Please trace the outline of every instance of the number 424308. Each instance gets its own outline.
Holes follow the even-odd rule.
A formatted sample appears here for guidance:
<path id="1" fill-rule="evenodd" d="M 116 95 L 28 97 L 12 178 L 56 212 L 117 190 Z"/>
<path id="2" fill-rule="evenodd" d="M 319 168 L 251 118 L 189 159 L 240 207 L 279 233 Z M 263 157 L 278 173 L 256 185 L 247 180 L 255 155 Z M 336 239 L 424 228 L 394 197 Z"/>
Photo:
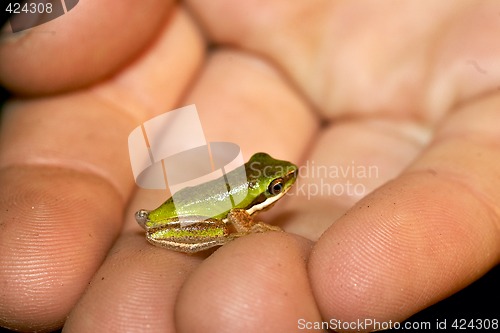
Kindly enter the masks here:
<path id="1" fill-rule="evenodd" d="M 452 324 L 453 329 L 498 329 L 499 327 L 499 319 L 495 318 L 493 319 L 473 319 L 469 320 L 463 319 L 455 319 Z"/>
<path id="2" fill-rule="evenodd" d="M 37 13 L 51 13 L 53 9 L 52 7 L 52 3 L 46 3 L 42 2 L 38 3 L 33 2 L 31 3 L 25 3 L 22 5 L 19 3 L 9 3 L 5 9 L 5 11 L 11 13 L 11 14 L 28 13 L 34 14 Z"/>

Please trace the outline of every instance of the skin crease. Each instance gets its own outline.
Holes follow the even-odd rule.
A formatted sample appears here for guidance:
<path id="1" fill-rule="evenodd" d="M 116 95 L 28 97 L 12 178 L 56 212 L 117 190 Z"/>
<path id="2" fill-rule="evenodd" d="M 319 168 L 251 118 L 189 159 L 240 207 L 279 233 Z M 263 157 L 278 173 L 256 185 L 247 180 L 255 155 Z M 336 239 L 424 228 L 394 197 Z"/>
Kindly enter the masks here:
<path id="1" fill-rule="evenodd" d="M 3 108 L 0 135 L 0 300 L 0 325 L 21 330 L 51 331 L 65 323 L 65 332 L 144 330 L 170 332 L 233 331 L 286 332 L 296 330 L 299 317 L 309 321 L 336 319 L 348 321 L 360 318 L 400 321 L 467 286 L 500 262 L 500 210 L 500 135 L 497 128 L 500 120 L 500 44 L 491 42 L 500 34 L 499 6 L 493 1 L 418 2 L 340 1 L 257 1 L 193 1 L 176 6 L 160 1 L 148 1 L 150 12 L 134 18 L 136 23 L 123 30 L 123 20 L 138 12 L 127 1 L 106 23 L 114 28 L 113 41 L 116 52 L 106 52 L 85 72 L 78 63 L 65 63 L 53 78 L 68 28 L 78 30 L 94 18 L 87 10 L 55 20 L 35 29 L 56 29 L 52 40 L 32 32 L 17 40 L 10 38 L 0 43 L 0 81 L 19 95 L 34 94 L 41 97 L 11 101 Z M 335 177 L 301 176 L 294 191 L 261 218 L 292 232 L 251 235 L 227 244 L 205 259 L 210 253 L 189 256 L 150 246 L 132 215 L 139 208 L 154 208 L 165 199 L 165 193 L 135 189 L 125 141 L 132 129 L 155 115 L 193 102 L 197 105 L 208 141 L 236 141 L 246 157 L 259 150 L 302 165 L 308 161 L 327 166 L 377 166 L 378 173 L 369 178 L 348 174 Z M 44 66 L 19 67 L 21 49 L 41 42 L 46 48 L 27 49 L 33 59 L 39 51 L 46 59 Z M 321 183 L 346 185 L 348 180 L 363 187 L 365 191 L 311 194 Z M 107 36 L 89 48 L 74 38 L 67 47 L 86 58 L 110 43 Z M 101 6 L 101 12 L 112 10 L 104 2 L 81 1 L 82 5 Z M 57 32 L 63 24 L 66 32 Z"/>

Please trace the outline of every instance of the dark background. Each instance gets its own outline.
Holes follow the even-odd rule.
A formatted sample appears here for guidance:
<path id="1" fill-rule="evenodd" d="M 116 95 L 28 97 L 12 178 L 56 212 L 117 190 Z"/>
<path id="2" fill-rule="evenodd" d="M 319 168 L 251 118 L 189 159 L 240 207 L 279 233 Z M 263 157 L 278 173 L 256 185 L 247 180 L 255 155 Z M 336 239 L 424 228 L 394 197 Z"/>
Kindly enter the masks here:
<path id="1" fill-rule="evenodd" d="M 441 322 L 446 319 L 447 329 L 453 329 L 451 326 L 454 320 L 464 319 L 468 322 L 474 319 L 491 320 L 496 319 L 500 321 L 500 265 L 498 265 L 480 279 L 461 291 L 438 303 L 416 314 L 405 321 L 411 323 L 426 322 L 430 322 L 433 330 L 437 329 L 435 325 L 437 320 Z M 387 330 L 388 333 L 397 330 Z M 469 330 L 473 330 L 465 326 Z"/>

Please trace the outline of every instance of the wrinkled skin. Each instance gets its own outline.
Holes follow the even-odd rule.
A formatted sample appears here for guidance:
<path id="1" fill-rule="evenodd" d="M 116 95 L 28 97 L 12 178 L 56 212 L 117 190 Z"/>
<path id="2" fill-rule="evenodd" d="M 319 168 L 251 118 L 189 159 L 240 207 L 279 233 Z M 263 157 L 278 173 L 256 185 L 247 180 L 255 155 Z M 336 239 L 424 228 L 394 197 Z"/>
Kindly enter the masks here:
<path id="1" fill-rule="evenodd" d="M 401 2 L 357 1 L 264 1 L 194 0 L 179 4 L 161 0 L 141 1 L 141 12 L 134 1 L 85 1 L 66 15 L 15 38 L 3 38 L 0 48 L 0 83 L 19 96 L 3 107 L 0 135 L 0 325 L 17 329 L 47 331 L 62 326 L 70 332 L 112 331 L 213 332 L 296 332 L 298 319 L 309 321 L 336 319 L 347 321 L 363 318 L 400 321 L 467 286 L 500 262 L 500 211 L 500 42 L 500 7 L 496 1 Z M 246 157 L 259 150 L 304 165 L 372 169 L 372 174 L 302 174 L 295 191 L 262 217 L 266 222 L 279 224 L 289 233 L 254 234 L 231 242 L 214 252 L 191 256 L 150 246 L 132 214 L 139 208 L 154 208 L 166 198 L 164 193 L 136 189 L 128 161 L 127 136 L 134 127 L 157 114 L 196 102 L 208 141 L 230 141 L 240 144 Z"/>

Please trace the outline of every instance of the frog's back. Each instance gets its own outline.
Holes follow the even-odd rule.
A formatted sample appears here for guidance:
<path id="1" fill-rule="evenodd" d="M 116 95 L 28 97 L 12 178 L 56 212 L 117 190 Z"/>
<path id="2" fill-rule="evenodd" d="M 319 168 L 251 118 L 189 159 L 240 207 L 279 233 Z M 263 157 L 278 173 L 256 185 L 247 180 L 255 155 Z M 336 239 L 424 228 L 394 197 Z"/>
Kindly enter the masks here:
<path id="1" fill-rule="evenodd" d="M 221 187 L 224 183 L 212 181 L 193 187 L 187 187 L 177 192 L 156 209 L 150 212 L 149 217 L 152 220 L 168 219 L 183 216 L 202 216 L 221 219 L 225 217 L 233 206 L 234 201 L 234 197 L 243 187 L 247 187 L 245 183 L 235 187 L 228 193 L 227 188 Z"/>

